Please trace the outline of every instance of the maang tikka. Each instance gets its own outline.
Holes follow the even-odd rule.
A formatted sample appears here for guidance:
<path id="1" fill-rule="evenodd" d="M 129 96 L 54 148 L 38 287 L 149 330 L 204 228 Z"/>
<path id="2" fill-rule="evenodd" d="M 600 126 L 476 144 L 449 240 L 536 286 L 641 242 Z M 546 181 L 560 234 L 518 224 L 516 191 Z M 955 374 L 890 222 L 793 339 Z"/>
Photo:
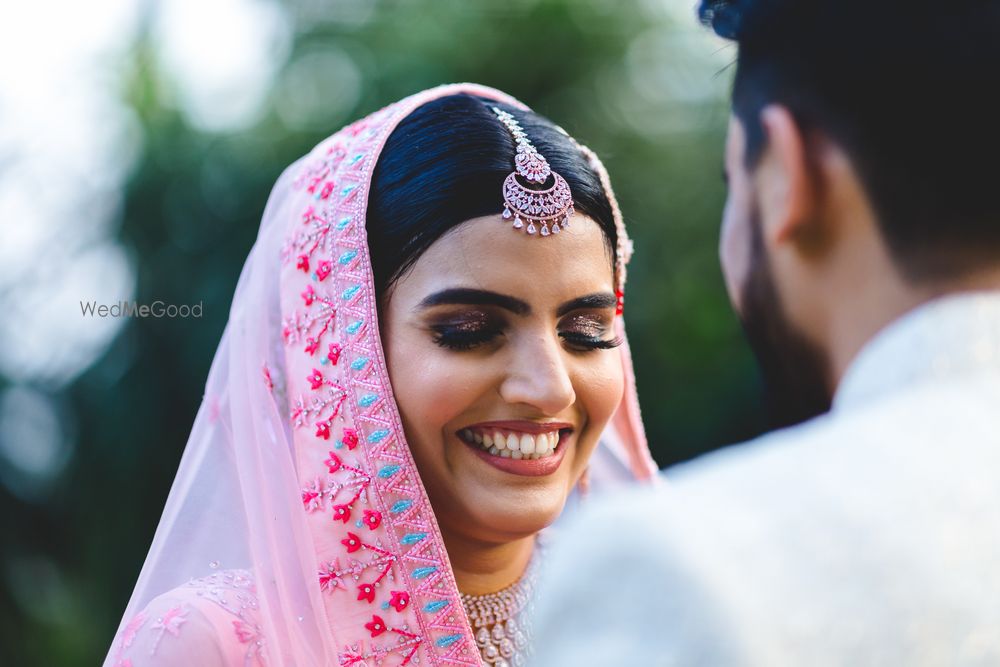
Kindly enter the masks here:
<path id="1" fill-rule="evenodd" d="M 524 229 L 530 236 L 538 233 L 542 236 L 557 234 L 569 225 L 569 220 L 573 213 L 573 199 L 569 185 L 562 176 L 552 170 L 545 157 L 541 155 L 528 138 L 518 122 L 511 114 L 494 106 L 492 110 L 511 133 L 516 143 L 515 170 L 507 176 L 503 184 L 503 196 L 505 207 L 502 215 L 505 220 L 512 220 L 514 229 Z M 545 185 L 551 175 L 553 184 L 548 189 L 533 189 L 525 184 Z"/>

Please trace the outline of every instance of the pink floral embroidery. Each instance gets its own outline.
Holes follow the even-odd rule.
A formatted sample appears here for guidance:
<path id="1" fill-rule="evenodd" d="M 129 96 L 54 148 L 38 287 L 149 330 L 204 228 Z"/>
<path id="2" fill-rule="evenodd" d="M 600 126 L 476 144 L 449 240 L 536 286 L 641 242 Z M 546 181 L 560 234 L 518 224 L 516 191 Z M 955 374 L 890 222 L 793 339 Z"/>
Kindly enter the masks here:
<path id="1" fill-rule="evenodd" d="M 187 585 L 202 599 L 210 602 L 229 613 L 236 619 L 244 622 L 244 627 L 255 634 L 253 643 L 248 643 L 244 661 L 240 661 L 240 665 L 264 664 L 266 641 L 256 620 L 259 606 L 252 574 L 246 570 L 220 570 L 208 576 L 189 581 Z M 213 569 L 218 567 L 218 561 L 208 563 Z M 139 659 L 138 664 L 147 665 L 146 661 Z M 253 656 L 258 656 L 261 661 L 254 661 Z M 162 618 L 166 621 L 166 614 Z"/>
<path id="2" fill-rule="evenodd" d="M 315 216 L 315 210 L 313 206 L 308 206 L 306 210 L 303 213 L 302 220 L 303 218 L 303 223 L 309 223 Z"/>
<path id="3" fill-rule="evenodd" d="M 339 492 L 349 486 L 353 487 L 355 492 L 352 497 L 345 502 L 332 506 L 333 514 L 333 520 L 346 523 L 350 520 L 352 504 L 356 502 L 363 494 L 371 482 L 371 477 L 358 468 L 346 464 L 332 450 L 328 454 L 329 458 L 324 462 L 331 473 L 343 470 L 349 471 L 352 475 L 352 479 L 345 485 L 333 480 L 328 480 L 328 486 L 322 495 L 333 501 Z"/>
<path id="4" fill-rule="evenodd" d="M 180 626 L 186 621 L 187 609 L 182 605 L 171 608 L 161 616 L 157 618 L 155 623 L 150 626 L 150 629 L 158 632 L 150 652 L 155 653 L 165 633 L 168 633 L 175 637 L 179 636 L 180 630 Z"/>
<path id="5" fill-rule="evenodd" d="M 316 425 L 317 427 L 315 435 L 323 439 L 328 440 L 330 436 L 330 429 L 329 422 L 321 422 Z"/>
<path id="6" fill-rule="evenodd" d="M 308 273 L 309 269 L 309 259 L 307 255 L 300 255 L 298 258 L 296 267 L 304 272 Z"/>
<path id="7" fill-rule="evenodd" d="M 164 631 L 169 633 L 174 636 L 179 636 L 179 627 L 186 621 L 187 611 L 183 606 L 177 606 L 170 609 L 161 617 L 157 618 L 156 622 L 151 627 L 151 629 Z"/>
<path id="8" fill-rule="evenodd" d="M 336 560 L 325 564 L 319 571 L 319 581 L 321 591 L 335 590 L 344 586 L 339 569 L 339 565 Z"/>
<path id="9" fill-rule="evenodd" d="M 361 549 L 362 544 L 360 538 L 356 535 L 349 532 L 346 539 L 341 540 L 341 543 L 347 547 L 348 553 L 353 553 Z"/>
<path id="10" fill-rule="evenodd" d="M 370 603 L 373 603 L 375 598 L 375 587 L 371 584 L 364 583 L 359 586 L 358 600 L 365 600 Z"/>
<path id="11" fill-rule="evenodd" d="M 122 648 L 126 648 L 130 647 L 138 631 L 146 621 L 147 617 L 144 612 L 139 612 L 126 626 L 123 630 L 122 635 Z"/>
<path id="12" fill-rule="evenodd" d="M 316 189 L 319 184 L 323 179 L 328 170 L 324 170 L 321 174 L 317 175 L 310 181 L 310 185 L 307 187 L 307 191 L 311 194 L 315 194 Z"/>
<path id="13" fill-rule="evenodd" d="M 364 641 L 359 641 L 354 644 L 345 647 L 338 655 L 339 667 L 351 667 L 358 665 L 382 664 L 385 659 L 392 653 L 397 651 L 401 653 L 406 651 L 403 660 L 398 664 L 402 667 L 410 664 L 413 657 L 416 653 L 422 640 L 419 635 L 396 628 L 390 628 L 392 632 L 400 635 L 399 643 L 382 648 L 378 647 L 371 641 L 371 651 L 366 651 Z"/>
<path id="14" fill-rule="evenodd" d="M 381 571 L 372 583 L 359 583 L 359 595 L 357 599 L 374 603 L 375 589 L 388 575 L 391 570 L 396 558 L 392 553 L 376 546 L 363 543 L 358 536 L 352 533 L 348 533 L 348 537 L 340 542 L 347 547 L 348 553 L 354 553 L 363 548 L 371 552 L 376 556 L 373 560 L 366 562 L 352 558 L 349 567 L 342 570 L 336 560 L 328 563 L 319 571 L 320 588 L 325 591 L 332 587 L 347 587 L 342 583 L 347 576 L 352 576 L 355 581 L 359 580 L 361 573 L 371 568 L 381 566 Z"/>
<path id="15" fill-rule="evenodd" d="M 358 435 L 355 429 L 351 428 L 344 428 L 342 439 L 343 444 L 353 451 L 358 445 Z"/>
<path id="16" fill-rule="evenodd" d="M 306 286 L 306 288 L 301 294 L 302 297 L 306 306 L 311 306 L 316 298 L 316 293 L 311 284 Z"/>
<path id="17" fill-rule="evenodd" d="M 302 490 L 302 499 L 305 510 L 311 512 L 322 508 L 323 501 L 322 482 L 318 477 L 308 486 Z"/>
<path id="18" fill-rule="evenodd" d="M 344 486 L 336 481 L 328 478 L 326 487 L 324 490 L 325 497 L 332 499 L 336 497 L 336 496 Z"/>
<path id="19" fill-rule="evenodd" d="M 346 646 L 344 651 L 341 651 L 338 655 L 338 662 L 341 667 L 350 667 L 365 660 L 367 656 L 364 651 L 363 641 L 353 646 Z"/>
<path id="20" fill-rule="evenodd" d="M 391 598 L 389 602 L 390 606 L 396 609 L 397 612 L 401 612 L 408 606 L 410 598 L 408 593 L 404 591 L 391 591 Z"/>
<path id="21" fill-rule="evenodd" d="M 310 383 L 312 389 L 315 390 L 319 389 L 324 383 L 324 378 L 320 370 L 314 368 L 309 376 L 307 376 L 307 379 Z"/>
<path id="22" fill-rule="evenodd" d="M 257 639 L 259 633 L 258 633 L 257 629 L 240 620 L 234 620 L 232 623 L 238 639 L 241 643 L 248 643 Z"/>
<path id="23" fill-rule="evenodd" d="M 267 367 L 266 362 L 262 367 L 262 372 L 264 379 L 265 385 L 269 390 L 273 390 L 274 386 L 268 367 Z"/>
<path id="24" fill-rule="evenodd" d="M 338 471 L 342 466 L 342 462 L 338 456 L 332 451 L 328 452 L 329 458 L 324 461 L 324 464 L 327 465 L 329 473 L 334 473 Z"/>
<path id="25" fill-rule="evenodd" d="M 316 435 L 327 440 L 330 434 L 323 435 L 332 425 L 334 418 L 338 417 L 348 396 L 346 390 L 335 382 L 326 380 L 316 369 L 306 378 L 311 382 L 318 382 L 321 388 L 326 384 L 326 391 L 312 396 L 309 401 L 300 395 L 294 402 L 288 414 L 294 428 L 301 428 L 311 424 L 315 427 L 325 423 L 326 428 L 317 428 Z"/>
<path id="26" fill-rule="evenodd" d="M 326 260 L 321 260 L 318 265 L 316 272 L 318 280 L 322 282 L 330 274 L 332 270 L 332 266 L 330 262 Z"/>
<path id="27" fill-rule="evenodd" d="M 363 521 L 369 528 L 373 530 L 377 529 L 381 522 L 382 516 L 380 512 L 366 509 L 364 513 Z"/>
<path id="28" fill-rule="evenodd" d="M 307 340 L 307 344 L 305 348 L 305 352 L 310 355 L 314 355 L 317 350 L 319 346 L 319 341 L 313 337 L 309 337 Z"/>
<path id="29" fill-rule="evenodd" d="M 373 638 L 385 632 L 387 628 L 383 620 L 378 615 L 373 615 L 373 620 L 363 626 L 371 633 L 371 637 Z"/>
<path id="30" fill-rule="evenodd" d="M 351 513 L 350 509 L 347 505 L 342 504 L 333 506 L 333 519 L 341 521 L 345 524 L 349 522 Z"/>
<path id="31" fill-rule="evenodd" d="M 324 185 L 319 196 L 323 199 L 328 199 L 333 190 L 335 186 L 334 182 L 328 180 Z"/>
<path id="32" fill-rule="evenodd" d="M 342 351 L 342 346 L 336 343 L 331 343 L 329 346 L 329 350 L 327 356 L 332 365 L 337 365 Z"/>
<path id="33" fill-rule="evenodd" d="M 357 136 L 365 129 L 369 126 L 370 122 L 369 118 L 367 117 L 354 122 L 345 129 L 345 131 L 350 132 L 353 136 Z"/>

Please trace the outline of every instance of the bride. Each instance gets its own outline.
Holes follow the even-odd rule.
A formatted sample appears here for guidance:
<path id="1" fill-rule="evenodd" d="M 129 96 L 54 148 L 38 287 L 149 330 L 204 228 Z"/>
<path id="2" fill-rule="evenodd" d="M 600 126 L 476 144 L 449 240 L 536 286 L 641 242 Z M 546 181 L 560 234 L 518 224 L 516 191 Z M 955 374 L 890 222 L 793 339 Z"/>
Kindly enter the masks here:
<path id="1" fill-rule="evenodd" d="M 188 665 L 522 665 L 532 637 L 525 615 L 545 552 L 541 534 L 587 486 L 650 478 L 655 470 L 641 427 L 621 315 L 622 290 L 630 247 L 605 171 L 595 156 L 551 123 L 497 90 L 464 83 L 432 89 L 398 102 L 335 133 L 281 175 L 268 201 L 258 237 L 239 279 L 228 323 L 209 375 L 205 395 L 145 564 L 104 665 Z"/>

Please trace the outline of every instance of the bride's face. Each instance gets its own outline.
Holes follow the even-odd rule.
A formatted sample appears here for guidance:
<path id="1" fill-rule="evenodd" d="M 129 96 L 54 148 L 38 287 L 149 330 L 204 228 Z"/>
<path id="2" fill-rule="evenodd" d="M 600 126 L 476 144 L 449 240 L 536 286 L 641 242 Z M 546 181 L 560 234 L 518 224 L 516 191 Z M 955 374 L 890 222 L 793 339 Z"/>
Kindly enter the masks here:
<path id="1" fill-rule="evenodd" d="M 554 521 L 584 470 L 601 433 L 623 396 L 624 376 L 614 331 L 615 301 L 612 265 L 602 232 L 594 221 L 578 215 L 563 234 L 544 238 L 514 231 L 496 215 L 464 222 L 434 243 L 395 285 L 383 306 L 383 338 L 391 381 L 409 444 L 442 529 L 469 539 L 498 543 L 532 534 Z"/>

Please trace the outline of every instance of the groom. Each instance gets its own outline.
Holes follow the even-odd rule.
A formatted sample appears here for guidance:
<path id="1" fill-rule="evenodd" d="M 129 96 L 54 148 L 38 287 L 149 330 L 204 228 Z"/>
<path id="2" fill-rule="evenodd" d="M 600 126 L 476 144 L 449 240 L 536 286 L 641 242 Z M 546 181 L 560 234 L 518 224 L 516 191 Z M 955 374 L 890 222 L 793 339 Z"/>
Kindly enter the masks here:
<path id="1" fill-rule="evenodd" d="M 536 666 L 650 666 L 999 665 L 1000 661 L 1000 109 L 996 84 L 1000 62 L 1000 0 L 705 0 L 699 11 L 704 22 L 739 46 L 725 164 L 730 188 L 719 248 L 729 293 L 759 356 L 782 423 L 807 422 L 668 470 L 663 488 L 630 492 L 585 511 L 546 560 L 550 573 L 538 603 Z"/>

